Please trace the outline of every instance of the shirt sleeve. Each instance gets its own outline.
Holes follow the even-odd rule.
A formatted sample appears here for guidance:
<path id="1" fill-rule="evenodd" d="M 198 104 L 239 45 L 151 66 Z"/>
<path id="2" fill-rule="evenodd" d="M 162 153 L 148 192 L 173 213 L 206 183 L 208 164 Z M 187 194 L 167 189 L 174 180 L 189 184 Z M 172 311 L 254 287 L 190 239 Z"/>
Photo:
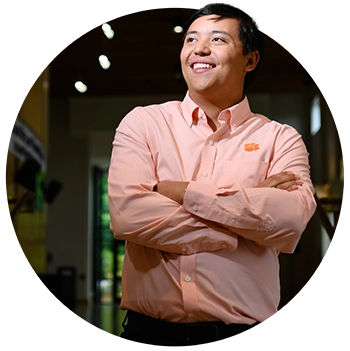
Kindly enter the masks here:
<path id="1" fill-rule="evenodd" d="M 274 188 L 242 187 L 238 181 L 231 188 L 220 188 L 214 185 L 202 184 L 198 182 L 190 182 L 184 198 L 184 207 L 190 212 L 204 219 L 216 222 L 245 238 L 254 241 L 260 245 L 273 247 L 280 252 L 290 253 L 294 251 L 302 233 L 316 208 L 314 196 L 314 190 L 310 178 L 309 171 L 308 154 L 300 135 L 292 128 L 284 126 L 276 140 L 276 144 L 266 177 L 284 171 L 291 171 L 301 176 L 303 183 L 298 190 L 289 192 Z"/>
<path id="2" fill-rule="evenodd" d="M 232 234 L 230 230 L 189 212 L 176 202 L 156 192 L 152 191 L 157 182 L 155 166 L 143 124 L 142 115 L 135 110 L 125 117 L 116 131 L 113 146 L 108 178 L 109 207 L 111 219 L 110 228 L 116 238 L 133 242 L 137 244 L 164 251 L 182 254 L 189 254 L 201 251 L 213 251 L 223 248 L 234 251 L 237 247 L 237 236 Z"/>

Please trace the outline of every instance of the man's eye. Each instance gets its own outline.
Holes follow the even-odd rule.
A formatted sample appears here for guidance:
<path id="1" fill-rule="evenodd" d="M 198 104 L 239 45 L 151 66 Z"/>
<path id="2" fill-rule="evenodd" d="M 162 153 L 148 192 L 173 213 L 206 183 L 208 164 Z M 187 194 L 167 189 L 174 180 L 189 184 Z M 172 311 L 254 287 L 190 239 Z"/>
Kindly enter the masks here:
<path id="1" fill-rule="evenodd" d="M 186 43 L 191 43 L 195 41 L 195 38 L 191 37 L 187 37 L 186 39 Z"/>
<path id="2" fill-rule="evenodd" d="M 217 37 L 213 38 L 213 41 L 216 42 L 224 42 L 224 39 L 223 39 L 219 37 Z"/>

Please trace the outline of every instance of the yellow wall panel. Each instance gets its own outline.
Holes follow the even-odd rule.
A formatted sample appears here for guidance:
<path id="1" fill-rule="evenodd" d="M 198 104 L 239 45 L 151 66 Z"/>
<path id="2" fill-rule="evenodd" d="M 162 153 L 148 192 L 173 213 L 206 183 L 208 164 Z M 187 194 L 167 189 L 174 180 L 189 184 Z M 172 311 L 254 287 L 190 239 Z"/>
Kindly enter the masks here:
<path id="1" fill-rule="evenodd" d="M 23 251 L 28 261 L 32 267 L 34 271 L 38 274 L 42 274 L 46 272 L 46 254 L 45 241 L 30 241 L 26 242 L 23 242 L 21 245 Z"/>
<path id="2" fill-rule="evenodd" d="M 45 204 L 43 210 L 39 211 L 33 205 L 33 200 L 28 200 L 13 221 L 14 228 L 18 239 L 24 253 L 32 267 L 36 273 L 45 273 L 46 267 L 46 220 L 47 216 Z M 48 134 L 48 105 L 49 97 L 48 84 L 49 76 L 48 69 L 45 69 L 34 84 L 22 105 L 18 116 L 33 132 L 45 147 L 47 156 Z M 6 177 L 7 192 L 9 199 L 9 209 L 12 209 L 23 194 L 24 188 L 15 183 L 15 174 L 23 162 L 10 152 L 8 153 Z"/>

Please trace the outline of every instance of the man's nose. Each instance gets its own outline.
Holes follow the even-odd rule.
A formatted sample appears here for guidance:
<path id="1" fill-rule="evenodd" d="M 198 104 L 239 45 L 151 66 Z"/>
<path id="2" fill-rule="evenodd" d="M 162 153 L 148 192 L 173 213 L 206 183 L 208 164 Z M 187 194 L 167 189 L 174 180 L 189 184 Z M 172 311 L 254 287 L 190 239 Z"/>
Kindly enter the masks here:
<path id="1" fill-rule="evenodd" d="M 210 50 L 208 43 L 205 41 L 199 41 L 196 46 L 194 51 L 196 55 L 203 56 L 209 55 L 211 51 Z"/>

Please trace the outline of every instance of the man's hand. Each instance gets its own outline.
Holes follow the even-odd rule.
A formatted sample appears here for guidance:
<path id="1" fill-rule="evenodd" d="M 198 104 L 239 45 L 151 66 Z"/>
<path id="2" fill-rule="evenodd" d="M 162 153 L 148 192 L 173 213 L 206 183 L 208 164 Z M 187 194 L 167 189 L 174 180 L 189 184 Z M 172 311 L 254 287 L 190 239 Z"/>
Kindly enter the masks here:
<path id="1" fill-rule="evenodd" d="M 296 175 L 292 172 L 283 172 L 275 174 L 269 177 L 256 187 L 266 187 L 275 188 L 288 191 L 293 191 L 297 190 L 304 183 L 300 180 L 300 176 Z M 183 204 L 184 194 L 189 182 L 175 181 L 161 181 L 154 187 L 154 191 L 156 191 L 161 194 L 179 203 L 179 204 Z"/>
<path id="2" fill-rule="evenodd" d="M 158 183 L 154 189 L 154 191 L 156 191 L 161 194 L 181 204 L 183 203 L 184 194 L 189 182 L 171 181 L 162 181 Z"/>
<path id="3" fill-rule="evenodd" d="M 303 183 L 300 178 L 300 176 L 296 175 L 292 172 L 282 172 L 276 174 L 269 177 L 257 186 L 258 187 L 270 187 L 288 191 L 293 191 L 298 189 Z"/>

